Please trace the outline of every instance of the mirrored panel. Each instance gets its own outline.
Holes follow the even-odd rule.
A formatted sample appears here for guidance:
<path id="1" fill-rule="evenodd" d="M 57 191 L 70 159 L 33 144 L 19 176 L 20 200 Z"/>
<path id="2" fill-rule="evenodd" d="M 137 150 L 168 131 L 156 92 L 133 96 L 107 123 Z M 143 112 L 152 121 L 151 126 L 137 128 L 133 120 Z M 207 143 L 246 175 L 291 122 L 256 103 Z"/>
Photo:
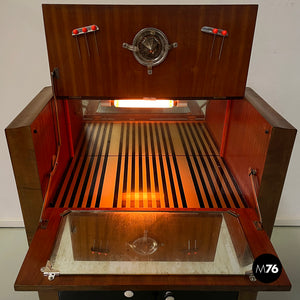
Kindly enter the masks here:
<path id="1" fill-rule="evenodd" d="M 224 212 L 131 212 L 73 211 L 63 218 L 54 250 L 50 259 L 52 267 L 61 274 L 228 274 L 243 274 L 251 269 L 253 258 L 247 242 L 237 217 Z"/>

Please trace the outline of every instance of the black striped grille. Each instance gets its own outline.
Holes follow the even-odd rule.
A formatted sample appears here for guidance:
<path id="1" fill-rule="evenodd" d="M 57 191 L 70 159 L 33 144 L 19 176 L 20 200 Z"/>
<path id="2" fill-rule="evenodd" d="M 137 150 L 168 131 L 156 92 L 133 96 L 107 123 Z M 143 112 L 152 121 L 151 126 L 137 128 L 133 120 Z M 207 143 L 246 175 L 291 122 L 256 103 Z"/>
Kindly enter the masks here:
<path id="1" fill-rule="evenodd" d="M 121 122 L 119 123 L 87 123 L 84 130 L 79 147 L 72 162 L 55 203 L 56 207 L 78 208 L 82 207 L 103 208 L 198 208 L 210 208 L 245 207 L 245 203 L 237 185 L 227 169 L 216 148 L 203 122 Z"/>

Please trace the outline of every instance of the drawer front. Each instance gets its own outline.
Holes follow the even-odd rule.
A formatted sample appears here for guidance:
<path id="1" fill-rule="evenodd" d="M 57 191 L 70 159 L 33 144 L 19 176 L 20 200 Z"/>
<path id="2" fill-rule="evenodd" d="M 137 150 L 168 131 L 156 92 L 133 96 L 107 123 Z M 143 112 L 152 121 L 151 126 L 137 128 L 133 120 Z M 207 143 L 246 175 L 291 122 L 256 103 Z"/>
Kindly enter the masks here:
<path id="1" fill-rule="evenodd" d="M 127 291 L 63 291 L 59 293 L 59 300 L 120 300 L 124 299 L 143 300 L 181 300 L 192 299 L 215 300 L 238 300 L 238 292 L 228 292 L 206 291 L 168 291 L 164 292 L 160 291 L 133 291 L 129 290 Z"/>

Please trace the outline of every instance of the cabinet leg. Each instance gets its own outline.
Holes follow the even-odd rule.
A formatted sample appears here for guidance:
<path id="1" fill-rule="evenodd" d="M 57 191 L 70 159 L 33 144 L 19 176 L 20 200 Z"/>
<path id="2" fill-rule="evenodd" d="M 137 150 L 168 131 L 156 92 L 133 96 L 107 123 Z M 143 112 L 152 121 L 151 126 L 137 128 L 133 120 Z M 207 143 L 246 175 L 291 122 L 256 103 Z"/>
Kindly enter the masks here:
<path id="1" fill-rule="evenodd" d="M 38 293 L 39 295 L 39 299 L 42 300 L 59 300 L 59 296 L 58 291 L 54 290 L 49 290 L 51 291 L 39 291 Z"/>
<path id="2" fill-rule="evenodd" d="M 257 292 L 247 291 L 240 291 L 239 293 L 238 300 L 256 300 L 257 296 Z"/>

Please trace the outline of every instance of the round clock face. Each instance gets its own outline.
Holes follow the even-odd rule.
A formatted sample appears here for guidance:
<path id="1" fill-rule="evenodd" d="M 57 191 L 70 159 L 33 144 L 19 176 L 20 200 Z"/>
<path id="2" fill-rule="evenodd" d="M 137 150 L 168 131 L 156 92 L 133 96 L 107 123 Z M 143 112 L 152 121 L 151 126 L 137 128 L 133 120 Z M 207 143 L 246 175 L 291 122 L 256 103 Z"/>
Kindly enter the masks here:
<path id="1" fill-rule="evenodd" d="M 144 37 L 143 38 L 140 42 L 139 42 L 137 46 L 139 50 L 141 57 L 142 57 L 146 60 L 148 60 L 152 61 L 158 58 L 160 55 L 162 51 L 162 46 L 160 40 L 156 37 L 152 35 L 148 35 Z"/>
<path id="2" fill-rule="evenodd" d="M 146 66 L 155 66 L 161 63 L 166 57 L 168 53 L 169 49 L 169 44 L 167 38 L 163 32 L 155 28 L 145 28 L 137 33 L 133 41 L 133 46 L 137 47 L 137 51 L 134 51 L 134 55 L 138 62 Z"/>

